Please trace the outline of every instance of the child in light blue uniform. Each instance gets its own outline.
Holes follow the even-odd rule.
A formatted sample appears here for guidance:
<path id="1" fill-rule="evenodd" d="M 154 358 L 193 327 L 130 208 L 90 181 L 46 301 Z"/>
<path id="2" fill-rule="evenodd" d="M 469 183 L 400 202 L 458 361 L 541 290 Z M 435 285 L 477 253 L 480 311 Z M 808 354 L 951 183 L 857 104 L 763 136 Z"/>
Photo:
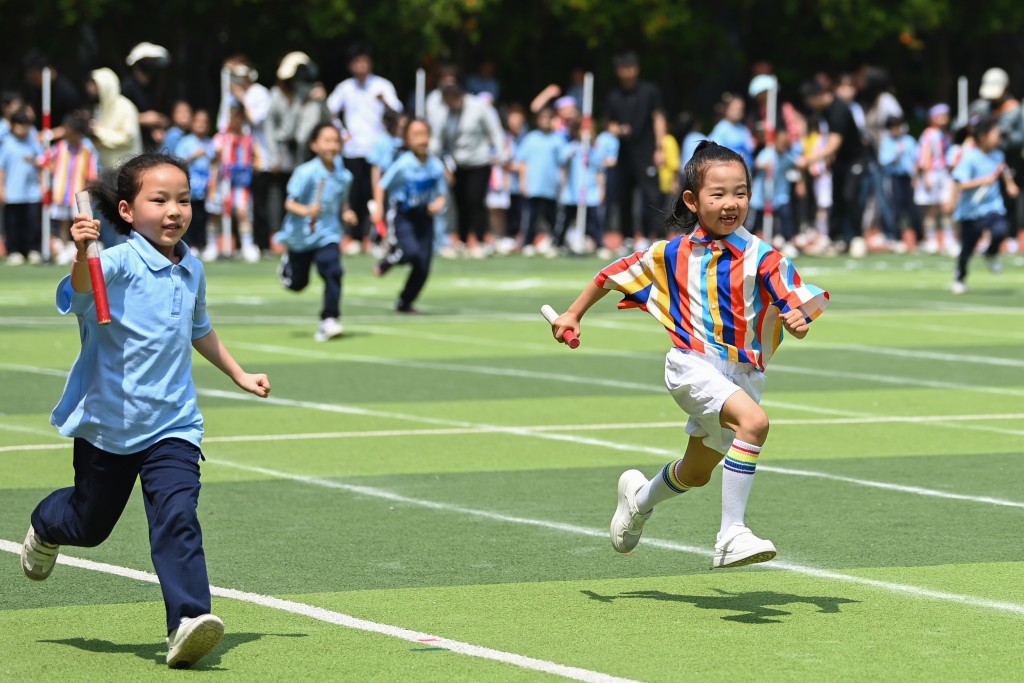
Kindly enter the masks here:
<path id="1" fill-rule="evenodd" d="M 8 264 L 19 265 L 25 262 L 40 263 L 41 235 L 42 188 L 40 170 L 43 164 L 43 149 L 32 126 L 32 120 L 26 110 L 20 110 L 11 116 L 11 131 L 0 144 L 0 202 L 3 208 Z"/>
<path id="2" fill-rule="evenodd" d="M 751 216 L 747 226 L 751 232 L 757 233 L 761 231 L 766 205 L 766 189 L 767 172 L 771 169 L 773 180 L 772 205 L 773 215 L 777 218 L 778 233 L 787 243 L 793 239 L 796 228 L 795 216 L 792 208 L 793 180 L 797 160 L 801 155 L 799 149 L 791 144 L 788 133 L 784 127 L 776 131 L 775 146 L 767 146 L 759 152 L 755 163 L 752 189 L 749 204 Z"/>
<path id="3" fill-rule="evenodd" d="M 899 223 L 905 217 L 919 242 L 923 237 L 923 227 L 920 212 L 914 200 L 914 180 L 918 173 L 919 146 L 917 140 L 907 133 L 905 124 L 902 117 L 889 117 L 886 123 L 886 130 L 881 136 L 878 153 L 878 159 L 884 177 L 883 192 L 889 195 L 889 204 L 893 210 L 886 212 L 881 212 L 883 220 L 883 229 L 888 239 L 894 241 L 901 239 Z"/>
<path id="4" fill-rule="evenodd" d="M 952 175 L 959 192 L 959 200 L 954 216 L 961 223 L 961 250 L 957 263 L 956 275 L 952 288 L 954 295 L 966 292 L 967 265 L 984 231 L 990 231 L 990 243 L 984 254 L 994 272 L 1002 270 L 998 260 L 1000 244 L 1007 237 L 1009 225 L 999 183 L 1001 178 L 1005 184 L 1009 197 L 1016 197 L 1020 191 L 1006 165 L 1004 153 L 999 149 L 1000 131 L 997 119 L 984 119 L 976 125 L 974 133 L 976 146 L 965 150 Z"/>
<path id="5" fill-rule="evenodd" d="M 287 184 L 286 214 L 283 227 L 273 238 L 287 249 L 279 268 L 280 281 L 288 289 L 298 292 L 304 290 L 309 283 L 311 267 L 315 261 L 318 273 L 325 283 L 319 326 L 314 338 L 321 342 L 344 334 L 340 323 L 343 268 L 341 263 L 340 246 L 343 235 L 342 220 L 351 225 L 359 219 L 347 204 L 354 176 L 340 163 L 341 134 L 333 124 L 325 123 L 316 127 L 310 137 L 310 148 L 317 156 L 295 168 Z"/>
<path id="6" fill-rule="evenodd" d="M 193 221 L 186 240 L 189 245 L 199 250 L 205 249 L 208 245 L 206 200 L 210 185 L 212 161 L 216 158 L 217 152 L 210 134 L 211 124 L 209 112 L 203 109 L 195 110 L 192 120 L 192 132 L 183 137 L 174 150 L 175 155 L 185 160 L 188 165 L 192 197 Z M 206 254 L 207 260 L 216 259 L 215 249 Z"/>
<path id="7" fill-rule="evenodd" d="M 210 651 L 223 636 L 224 624 L 211 611 L 211 594 L 197 509 L 200 486 L 201 441 L 204 427 L 192 374 L 193 349 L 231 378 L 238 387 L 259 397 L 268 397 L 271 387 L 267 375 L 246 373 L 228 352 L 211 325 L 206 306 L 206 281 L 203 264 L 194 258 L 181 240 L 191 221 L 188 169 L 179 158 L 149 152 L 130 159 L 119 168 L 110 169 L 88 188 L 100 210 L 120 234 L 131 234 L 130 240 L 101 252 L 101 261 L 112 322 L 99 326 L 85 244 L 99 238 L 99 222 L 79 213 L 70 231 L 78 250 L 69 275 L 57 285 L 57 311 L 77 315 L 82 348 L 69 374 L 63 394 L 50 419 L 63 435 L 74 439 L 74 486 L 53 491 L 34 508 L 21 556 L 22 571 L 38 582 L 49 578 L 61 545 L 93 547 L 107 539 L 123 512 L 137 480 L 141 479 L 152 557 L 165 603 L 168 651 L 165 662 L 172 668 L 187 668 Z"/>
<path id="8" fill-rule="evenodd" d="M 556 247 L 563 247 L 569 230 L 575 230 L 581 196 L 586 204 L 585 232 L 598 249 L 603 246 L 603 235 L 598 214 L 604 198 L 605 179 L 603 162 L 600 151 L 596 144 L 591 145 L 584 169 L 584 157 L 585 151 L 580 135 L 579 122 L 575 121 L 569 126 L 570 140 L 559 149 L 559 163 L 566 171 L 565 175 L 566 181 L 562 188 L 559 201 L 562 207 L 559 217 L 559 223 L 554 243 Z"/>
<path id="9" fill-rule="evenodd" d="M 520 249 L 528 256 L 533 250 L 533 243 L 537 235 L 537 219 L 543 216 L 551 230 L 555 230 L 556 222 L 557 200 L 560 181 L 559 153 L 565 142 L 565 136 L 553 129 L 553 109 L 546 107 L 537 114 L 537 129 L 527 133 L 516 153 L 516 161 L 519 165 L 520 180 L 526 200 L 524 217 L 525 231 L 520 240 Z"/>
<path id="10" fill-rule="evenodd" d="M 448 189 L 444 165 L 439 158 L 429 155 L 430 131 L 429 125 L 421 119 L 414 119 L 407 124 L 404 144 L 408 151 L 400 155 L 388 169 L 374 191 L 374 222 L 381 221 L 386 193 L 394 211 L 394 241 L 388 253 L 375 267 L 375 275 L 382 276 L 396 265 L 409 264 L 411 269 L 405 285 L 396 302 L 396 310 L 401 313 L 416 313 L 415 303 L 429 276 L 433 252 L 434 217 L 444 210 L 447 204 Z"/>

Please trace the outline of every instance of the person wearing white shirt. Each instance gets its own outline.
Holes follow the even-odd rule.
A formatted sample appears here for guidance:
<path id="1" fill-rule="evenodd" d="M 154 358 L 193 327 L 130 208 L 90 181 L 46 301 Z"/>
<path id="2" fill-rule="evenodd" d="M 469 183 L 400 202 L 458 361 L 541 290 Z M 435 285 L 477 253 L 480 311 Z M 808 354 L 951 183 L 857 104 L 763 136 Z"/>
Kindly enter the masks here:
<path id="1" fill-rule="evenodd" d="M 351 205 L 358 218 L 358 224 L 353 227 L 351 236 L 355 241 L 346 251 L 356 254 L 367 234 L 368 212 L 368 203 L 372 198 L 371 167 L 366 157 L 379 136 L 387 134 L 382 121 L 385 108 L 401 112 L 403 108 L 397 96 L 394 85 L 388 80 L 373 73 L 372 49 L 366 44 L 355 44 L 348 51 L 348 67 L 352 76 L 337 85 L 328 97 L 326 103 L 328 108 L 346 134 L 343 150 L 344 165 L 353 175 L 353 184 L 350 197 Z"/>

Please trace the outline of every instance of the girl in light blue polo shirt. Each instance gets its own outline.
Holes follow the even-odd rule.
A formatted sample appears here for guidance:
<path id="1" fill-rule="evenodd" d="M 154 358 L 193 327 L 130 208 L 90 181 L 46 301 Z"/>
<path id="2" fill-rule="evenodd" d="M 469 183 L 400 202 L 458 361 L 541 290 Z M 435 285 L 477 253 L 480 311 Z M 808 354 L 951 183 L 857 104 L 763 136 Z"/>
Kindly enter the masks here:
<path id="1" fill-rule="evenodd" d="M 990 243 L 984 254 L 993 272 L 1001 272 L 1001 266 L 998 261 L 1000 245 L 1007 236 L 1009 227 L 1005 206 L 1000 190 L 1000 178 L 1004 182 L 1009 196 L 1016 197 L 1019 191 L 1011 173 L 1007 169 L 1003 152 L 999 149 L 1000 129 L 996 119 L 985 119 L 975 126 L 974 135 L 976 146 L 965 150 L 952 175 L 960 196 L 954 215 L 961 225 L 961 251 L 958 258 L 955 279 L 952 286 L 953 294 L 961 294 L 967 291 L 966 280 L 968 263 L 984 231 L 988 230 L 990 234 Z"/>
<path id="2" fill-rule="evenodd" d="M 223 635 L 223 622 L 211 613 L 211 598 L 200 525 L 197 515 L 203 421 L 191 372 L 193 349 L 230 377 L 240 388 L 263 398 L 270 394 L 267 375 L 246 373 L 231 356 L 212 327 L 206 309 L 206 282 L 203 265 L 181 241 L 192 219 L 188 168 L 180 158 L 150 152 L 130 159 L 119 168 L 109 169 L 89 188 L 101 212 L 128 241 L 103 251 L 101 259 L 111 318 L 109 325 L 98 324 L 86 252 L 86 242 L 99 239 L 99 221 L 77 214 L 70 232 L 79 251 L 69 274 L 57 285 L 57 311 L 77 314 L 82 348 L 72 367 L 62 396 L 51 416 L 51 423 L 74 441 L 74 485 L 51 493 L 34 510 L 21 555 L 22 570 L 31 580 L 42 581 L 51 574 L 60 545 L 93 547 L 107 539 L 123 511 L 137 479 L 141 478 L 150 536 L 151 555 L 164 597 L 168 638 L 167 666 L 186 669 L 210 651 Z"/>

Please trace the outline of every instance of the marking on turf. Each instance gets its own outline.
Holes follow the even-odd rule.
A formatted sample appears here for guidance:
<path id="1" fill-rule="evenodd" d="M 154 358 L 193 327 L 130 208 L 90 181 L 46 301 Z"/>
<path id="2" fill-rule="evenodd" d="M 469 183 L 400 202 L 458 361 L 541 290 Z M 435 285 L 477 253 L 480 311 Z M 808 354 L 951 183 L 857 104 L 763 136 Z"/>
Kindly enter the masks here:
<path id="1" fill-rule="evenodd" d="M 588 683 L 636 683 L 635 681 L 598 672 L 484 647 L 391 625 L 371 621 L 315 606 L 265 595 L 210 585 L 211 593 L 215 596 L 237 600 L 299 615 L 345 627 L 392 637 L 416 643 L 429 642 L 442 649 L 469 656 L 492 660 L 530 670 L 534 670 Z M 159 578 L 153 573 L 60 554 L 57 563 L 149 583 L 159 584 Z M 21 544 L 0 538 L 0 550 L 20 555 Z"/>
<path id="2" fill-rule="evenodd" d="M 251 471 L 278 478 L 417 506 L 435 510 L 479 517 L 499 522 L 519 524 L 596 538 L 607 539 L 608 533 L 607 529 L 595 529 L 557 522 L 512 516 L 445 503 L 414 498 L 372 487 L 347 484 L 317 477 L 310 477 L 220 460 L 213 460 L 217 464 L 242 470 Z M 1024 605 L 929 589 L 916 586 L 860 577 L 782 561 L 773 561 L 756 568 L 783 570 L 818 578 L 868 586 L 919 597 L 947 601 L 1024 615 Z M 643 545 L 672 551 L 698 555 L 711 558 L 713 554 L 705 549 L 644 536 Z"/>
<path id="3" fill-rule="evenodd" d="M 607 448 L 621 451 L 673 458 L 678 456 L 678 450 L 657 448 L 558 433 L 531 430 L 518 427 L 509 427 L 375 410 L 344 405 L 286 399 L 278 397 L 259 398 L 247 394 L 217 390 L 201 390 L 197 392 L 202 395 L 241 401 L 260 401 L 272 404 L 313 409 L 323 411 L 376 417 L 497 433 L 502 433 Z M 855 484 L 869 487 L 946 499 L 992 504 L 1009 507 L 1024 507 L 1023 503 L 989 497 L 964 495 L 929 489 L 852 478 L 807 470 L 798 470 L 761 464 L 760 471 L 787 475 L 818 478 Z M 0 367 L 10 367 L 29 372 L 40 371 L 44 374 L 55 374 L 66 376 L 64 372 L 0 363 Z M 990 431 L 1006 431 L 995 428 L 958 424 L 957 429 L 973 427 Z M 936 422 L 936 426 L 947 426 L 940 422 Z"/>

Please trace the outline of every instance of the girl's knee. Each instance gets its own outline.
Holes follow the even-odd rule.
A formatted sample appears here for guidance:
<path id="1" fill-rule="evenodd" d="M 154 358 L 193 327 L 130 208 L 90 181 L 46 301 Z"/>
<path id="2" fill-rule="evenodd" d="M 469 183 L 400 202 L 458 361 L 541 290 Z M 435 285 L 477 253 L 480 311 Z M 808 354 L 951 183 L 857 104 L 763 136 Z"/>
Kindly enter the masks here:
<path id="1" fill-rule="evenodd" d="M 769 432 L 770 422 L 767 413 L 758 406 L 757 410 L 752 410 L 741 418 L 740 425 L 741 430 L 750 438 L 757 440 L 761 445 L 766 440 Z"/>

